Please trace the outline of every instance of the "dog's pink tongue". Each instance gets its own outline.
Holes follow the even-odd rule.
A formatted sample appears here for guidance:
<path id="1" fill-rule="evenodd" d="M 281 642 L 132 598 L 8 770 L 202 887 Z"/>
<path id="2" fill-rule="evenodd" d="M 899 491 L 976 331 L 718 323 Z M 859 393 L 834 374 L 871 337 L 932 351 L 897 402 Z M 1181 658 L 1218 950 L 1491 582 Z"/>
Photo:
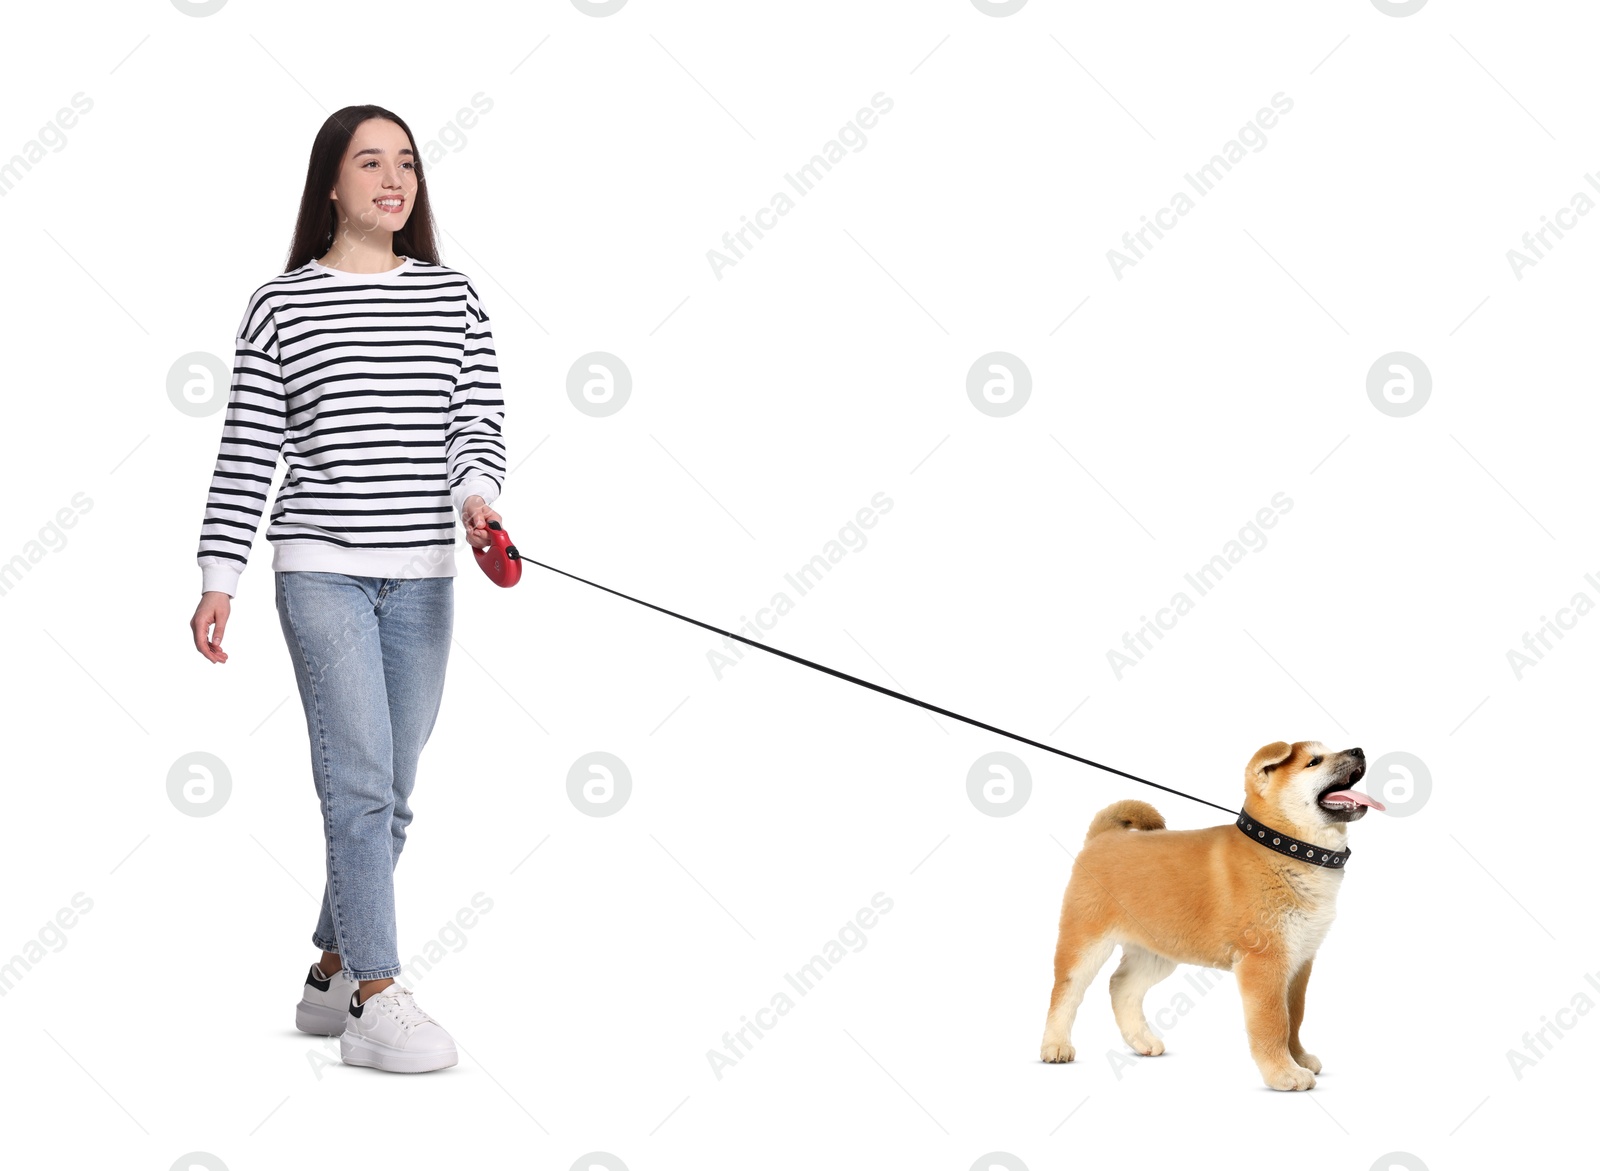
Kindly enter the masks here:
<path id="1" fill-rule="evenodd" d="M 1328 794 L 1324 799 L 1330 802 L 1340 802 L 1375 808 L 1380 811 L 1386 811 L 1386 807 L 1381 803 L 1371 796 L 1353 789 L 1347 789 Z"/>

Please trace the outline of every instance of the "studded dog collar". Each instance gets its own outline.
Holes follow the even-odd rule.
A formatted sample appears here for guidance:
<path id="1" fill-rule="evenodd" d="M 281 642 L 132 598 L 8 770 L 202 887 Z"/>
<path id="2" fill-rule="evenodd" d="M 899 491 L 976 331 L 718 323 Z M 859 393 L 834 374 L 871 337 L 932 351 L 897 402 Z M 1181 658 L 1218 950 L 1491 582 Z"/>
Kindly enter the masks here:
<path id="1" fill-rule="evenodd" d="M 1249 839 L 1281 854 L 1325 868 L 1343 868 L 1351 853 L 1349 848 L 1333 851 L 1293 837 L 1269 827 L 1241 811 L 1235 826 Z"/>

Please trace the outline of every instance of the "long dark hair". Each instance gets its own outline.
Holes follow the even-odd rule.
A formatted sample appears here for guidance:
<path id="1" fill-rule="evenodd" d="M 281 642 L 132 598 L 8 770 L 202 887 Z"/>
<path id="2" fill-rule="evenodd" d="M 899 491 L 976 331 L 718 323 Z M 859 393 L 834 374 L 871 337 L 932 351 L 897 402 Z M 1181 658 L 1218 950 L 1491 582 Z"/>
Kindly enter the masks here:
<path id="1" fill-rule="evenodd" d="M 292 241 L 284 271 L 290 271 L 326 254 L 332 245 L 339 217 L 329 193 L 336 184 L 355 129 L 368 119 L 377 118 L 394 122 L 405 132 L 413 151 L 417 150 L 414 136 L 403 118 L 382 107 L 368 104 L 344 107 L 328 117 L 319 130 L 312 145 L 303 192 Z M 403 228 L 392 234 L 395 253 L 432 264 L 440 263 L 423 161 L 418 152 L 414 157 L 417 184 L 412 211 Z"/>

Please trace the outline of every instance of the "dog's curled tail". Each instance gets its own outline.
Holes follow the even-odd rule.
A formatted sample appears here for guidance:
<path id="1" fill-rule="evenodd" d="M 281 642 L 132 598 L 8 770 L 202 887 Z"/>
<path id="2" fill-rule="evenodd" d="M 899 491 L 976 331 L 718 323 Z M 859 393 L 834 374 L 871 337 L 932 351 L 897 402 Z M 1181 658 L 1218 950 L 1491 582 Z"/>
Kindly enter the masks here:
<path id="1" fill-rule="evenodd" d="M 1101 833 L 1118 829 L 1135 829 L 1143 831 L 1165 829 L 1166 825 L 1162 816 L 1153 806 L 1143 801 L 1131 799 L 1116 802 L 1097 813 L 1091 822 L 1085 838 L 1085 844 Z"/>

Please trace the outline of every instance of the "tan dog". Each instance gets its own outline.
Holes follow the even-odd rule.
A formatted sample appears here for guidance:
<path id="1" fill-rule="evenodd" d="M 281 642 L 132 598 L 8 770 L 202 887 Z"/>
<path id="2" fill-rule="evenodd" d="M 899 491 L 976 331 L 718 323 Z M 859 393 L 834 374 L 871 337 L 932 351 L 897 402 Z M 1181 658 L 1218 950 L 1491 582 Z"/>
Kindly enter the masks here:
<path id="1" fill-rule="evenodd" d="M 1348 824 L 1381 804 L 1351 788 L 1366 772 L 1363 749 L 1331 752 L 1318 742 L 1274 742 L 1256 751 L 1245 771 L 1246 800 L 1239 824 L 1170 832 L 1156 809 L 1137 799 L 1117 802 L 1095 815 L 1064 894 L 1054 963 L 1055 977 L 1041 1050 L 1043 1062 L 1072 1061 L 1071 1026 L 1087 986 L 1119 943 L 1124 954 L 1109 983 L 1115 1019 L 1126 1042 L 1142 1055 L 1160 1055 L 1165 1046 L 1151 1031 L 1142 1011 L 1144 994 L 1182 963 L 1232 970 L 1241 989 L 1251 1050 L 1267 1086 L 1281 1090 L 1311 1089 L 1322 1063 L 1302 1046 L 1299 1033 L 1312 961 L 1333 920 Z M 1313 861 L 1301 860 L 1305 842 L 1315 847 Z"/>

